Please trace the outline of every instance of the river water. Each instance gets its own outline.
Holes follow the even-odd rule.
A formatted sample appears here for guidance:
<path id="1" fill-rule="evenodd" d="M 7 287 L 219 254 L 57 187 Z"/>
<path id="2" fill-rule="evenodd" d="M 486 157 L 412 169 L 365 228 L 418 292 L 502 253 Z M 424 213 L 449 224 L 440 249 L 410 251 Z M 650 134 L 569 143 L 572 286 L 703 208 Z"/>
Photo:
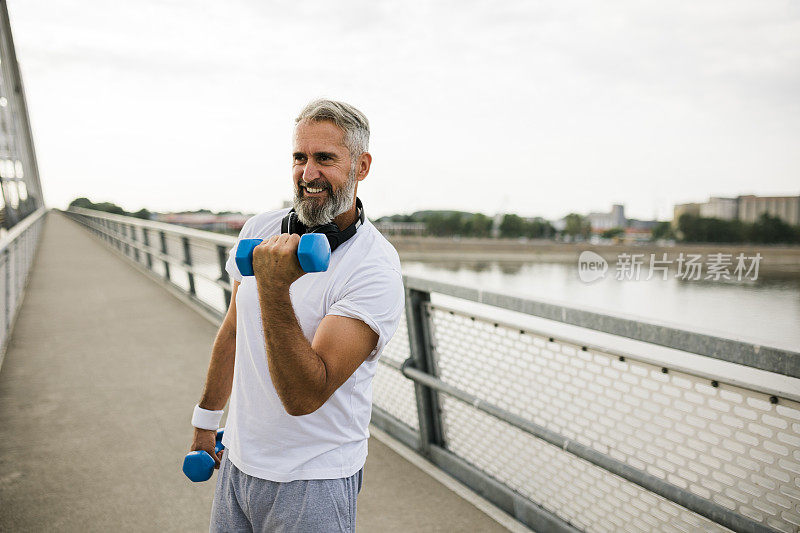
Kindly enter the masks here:
<path id="1" fill-rule="evenodd" d="M 404 262 L 403 274 L 527 298 L 544 300 L 570 307 L 574 307 L 661 323 L 675 327 L 800 352 L 800 278 L 776 279 L 766 278 L 744 281 L 686 281 L 670 276 L 665 280 L 655 276 L 649 280 L 618 280 L 613 274 L 587 284 L 579 278 L 577 265 L 550 263 L 446 263 Z"/>

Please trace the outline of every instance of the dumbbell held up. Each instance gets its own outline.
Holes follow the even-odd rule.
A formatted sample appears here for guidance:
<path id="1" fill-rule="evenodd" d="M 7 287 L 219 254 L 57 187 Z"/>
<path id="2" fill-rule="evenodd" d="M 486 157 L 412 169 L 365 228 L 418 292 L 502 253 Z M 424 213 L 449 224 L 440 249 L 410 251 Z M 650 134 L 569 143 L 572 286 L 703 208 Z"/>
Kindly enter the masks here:
<path id="1" fill-rule="evenodd" d="M 187 454 L 184 460 L 182 469 L 185 475 L 193 482 L 200 482 L 208 480 L 212 476 L 216 461 L 205 451 L 201 450 L 197 450 Z M 224 432 L 224 427 L 217 431 L 216 437 L 215 454 L 219 453 L 224 447 L 221 442 Z"/>
<path id="2" fill-rule="evenodd" d="M 326 271 L 329 265 L 331 252 L 328 239 L 325 234 L 315 233 L 309 233 L 301 236 L 297 251 L 298 260 L 303 271 L 308 273 Z M 241 239 L 238 245 L 235 256 L 236 265 L 243 276 L 253 276 L 253 249 L 264 241 L 260 239 Z"/>

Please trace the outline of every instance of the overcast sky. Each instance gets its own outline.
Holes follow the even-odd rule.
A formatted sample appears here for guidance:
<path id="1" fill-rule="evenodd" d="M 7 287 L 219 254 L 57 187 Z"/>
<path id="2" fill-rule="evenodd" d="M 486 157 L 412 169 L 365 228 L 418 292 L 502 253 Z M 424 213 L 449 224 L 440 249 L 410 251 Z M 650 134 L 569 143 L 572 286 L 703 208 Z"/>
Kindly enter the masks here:
<path id="1" fill-rule="evenodd" d="M 608 211 L 613 203 L 625 204 L 627 217 L 669 219 L 674 203 L 741 194 L 800 194 L 800 3 L 795 0 L 631 1 L 354 1 L 199 1 L 9 0 L 9 10 L 29 106 L 44 192 L 49 206 L 64 207 L 77 196 L 117 203 L 130 210 L 226 209 L 258 212 L 274 208 L 291 195 L 291 136 L 294 117 L 308 100 L 321 96 L 348 101 L 363 110 L 371 121 L 373 168 L 358 190 L 370 217 L 426 209 L 453 209 L 557 218 L 571 212 Z"/>

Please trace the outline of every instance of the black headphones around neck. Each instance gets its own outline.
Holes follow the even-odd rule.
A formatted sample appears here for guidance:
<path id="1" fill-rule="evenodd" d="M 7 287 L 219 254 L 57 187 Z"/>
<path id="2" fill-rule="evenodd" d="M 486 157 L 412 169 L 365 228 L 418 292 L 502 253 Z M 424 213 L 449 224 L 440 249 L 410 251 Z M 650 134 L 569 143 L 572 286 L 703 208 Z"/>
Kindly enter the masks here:
<path id="1" fill-rule="evenodd" d="M 352 237 L 356 232 L 359 226 L 363 224 L 365 220 L 364 210 L 360 199 L 356 197 L 356 207 L 358 216 L 355 222 L 343 230 L 340 230 L 334 222 L 308 228 L 300 221 L 293 207 L 282 220 L 281 225 L 281 233 L 289 233 L 301 235 L 308 233 L 318 233 L 326 235 L 332 252 L 339 246 Z"/>

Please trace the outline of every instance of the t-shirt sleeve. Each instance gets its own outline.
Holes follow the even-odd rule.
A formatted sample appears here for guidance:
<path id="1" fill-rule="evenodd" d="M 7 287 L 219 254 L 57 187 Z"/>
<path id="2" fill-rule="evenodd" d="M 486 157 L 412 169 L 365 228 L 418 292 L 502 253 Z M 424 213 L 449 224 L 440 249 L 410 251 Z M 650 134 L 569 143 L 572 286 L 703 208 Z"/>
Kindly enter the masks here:
<path id="1" fill-rule="evenodd" d="M 375 348 L 368 357 L 366 361 L 372 361 L 378 358 L 382 350 L 392 337 L 404 315 L 405 296 L 401 273 L 393 268 L 388 268 L 369 275 L 358 275 L 348 284 L 341 298 L 330 307 L 327 314 L 347 317 L 361 320 L 380 336 Z"/>

